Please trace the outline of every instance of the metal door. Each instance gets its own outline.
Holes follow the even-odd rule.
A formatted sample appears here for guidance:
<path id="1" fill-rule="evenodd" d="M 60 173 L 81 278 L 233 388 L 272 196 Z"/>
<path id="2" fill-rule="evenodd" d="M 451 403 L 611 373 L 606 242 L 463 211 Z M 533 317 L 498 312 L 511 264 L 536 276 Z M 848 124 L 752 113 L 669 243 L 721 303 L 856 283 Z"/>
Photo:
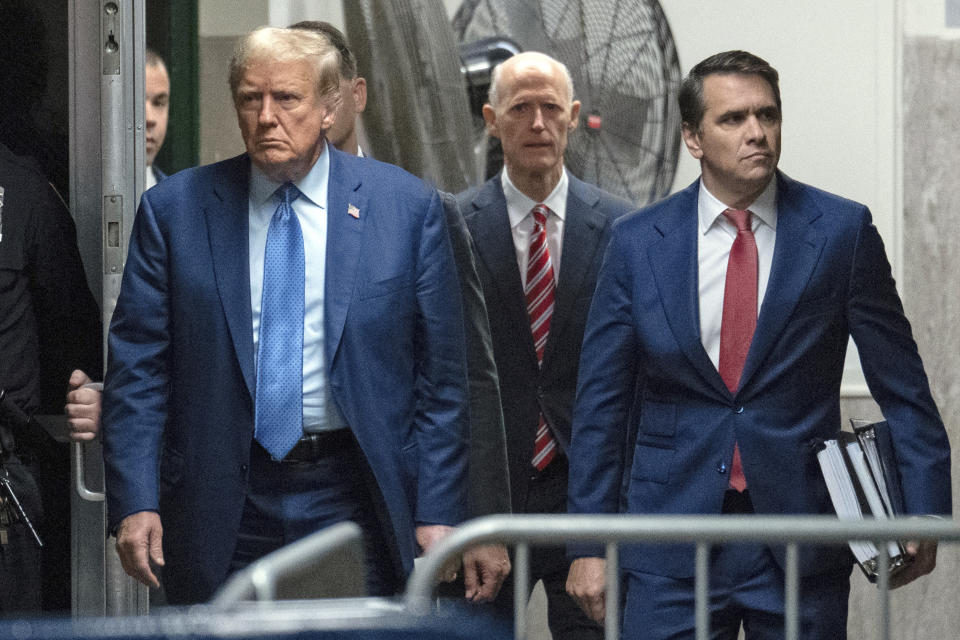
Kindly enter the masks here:
<path id="1" fill-rule="evenodd" d="M 76 222 L 80 249 L 94 292 L 100 292 L 105 332 L 116 302 L 129 233 L 139 196 L 144 186 L 144 0 L 69 0 L 70 206 Z M 74 446 L 72 508 L 72 608 L 74 615 L 126 615 L 148 612 L 148 590 L 123 574 L 112 540 L 106 534 L 106 509 L 103 494 L 103 467 L 99 442 Z"/>

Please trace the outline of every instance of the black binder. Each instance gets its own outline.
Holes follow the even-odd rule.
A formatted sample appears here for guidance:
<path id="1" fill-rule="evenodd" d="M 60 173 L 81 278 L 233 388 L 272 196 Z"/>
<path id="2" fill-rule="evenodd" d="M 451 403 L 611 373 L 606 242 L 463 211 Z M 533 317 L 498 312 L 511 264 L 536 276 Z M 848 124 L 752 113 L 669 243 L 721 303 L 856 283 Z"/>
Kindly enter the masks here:
<path id="1" fill-rule="evenodd" d="M 834 438 L 823 442 L 817 455 L 826 484 L 837 515 L 840 519 L 893 518 L 904 515 L 904 503 L 899 471 L 888 424 L 884 421 L 872 423 L 852 419 L 853 433 L 842 431 Z M 879 548 L 871 541 L 850 541 L 850 549 L 868 580 L 877 582 Z M 889 542 L 888 547 L 890 575 L 895 575 L 913 561 L 900 542 Z"/>

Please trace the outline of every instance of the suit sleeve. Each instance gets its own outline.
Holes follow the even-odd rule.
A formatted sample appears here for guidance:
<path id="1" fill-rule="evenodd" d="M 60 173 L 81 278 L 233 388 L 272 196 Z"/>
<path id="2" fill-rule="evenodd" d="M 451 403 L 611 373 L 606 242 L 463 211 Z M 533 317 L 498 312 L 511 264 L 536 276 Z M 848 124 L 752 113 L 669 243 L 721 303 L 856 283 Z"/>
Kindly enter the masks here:
<path id="1" fill-rule="evenodd" d="M 444 208 L 460 285 L 465 327 L 469 401 L 470 433 L 469 484 L 469 517 L 511 512 L 509 479 L 504 421 L 487 311 L 473 256 L 473 244 L 454 196 L 442 193 Z"/>
<path id="2" fill-rule="evenodd" d="M 586 327 L 580 363 L 578 388 L 574 410 L 571 439 L 568 512 L 574 514 L 615 513 L 620 510 L 620 489 L 625 466 L 629 415 L 634 396 L 636 377 L 641 368 L 637 355 L 632 309 L 631 269 L 627 255 L 628 242 L 616 228 L 599 275 Z M 602 548 L 594 545 L 578 544 L 567 547 L 571 556 L 603 556 Z"/>
<path id="3" fill-rule="evenodd" d="M 417 354 L 415 427 L 420 454 L 417 483 L 416 525 L 457 524 L 466 518 L 468 461 L 469 418 L 467 400 L 467 380 L 463 315 L 456 268 L 439 195 L 434 191 L 423 223 L 417 259 L 416 293 L 419 306 L 416 346 Z"/>
<path id="4" fill-rule="evenodd" d="M 108 363 L 104 389 L 102 423 L 106 487 L 110 531 L 127 515 L 144 510 L 157 510 L 159 502 L 158 465 L 161 441 L 167 418 L 169 328 L 169 309 L 167 285 L 167 246 L 148 196 L 144 196 L 133 226 L 120 294 L 110 325 Z"/>
<path id="5" fill-rule="evenodd" d="M 848 302 L 850 332 L 858 348 L 862 367 L 869 387 L 890 426 L 896 456 L 900 471 L 906 510 L 908 514 L 931 514 L 950 515 L 951 508 L 950 447 L 944 426 L 932 397 L 919 353 L 897 292 L 881 239 L 868 211 L 864 208 L 857 239 Z"/>

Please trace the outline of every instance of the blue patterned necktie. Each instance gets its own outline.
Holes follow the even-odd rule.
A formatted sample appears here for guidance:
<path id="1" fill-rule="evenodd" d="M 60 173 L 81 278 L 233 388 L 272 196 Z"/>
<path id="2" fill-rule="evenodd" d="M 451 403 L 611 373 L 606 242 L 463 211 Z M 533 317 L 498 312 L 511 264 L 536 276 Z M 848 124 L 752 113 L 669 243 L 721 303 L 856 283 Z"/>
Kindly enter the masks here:
<path id="1" fill-rule="evenodd" d="M 300 225 L 291 204 L 300 194 L 296 186 L 287 182 L 276 191 L 281 201 L 271 220 L 267 234 L 264 264 L 259 339 L 255 411 L 255 438 L 276 460 L 283 459 L 302 436 L 302 378 L 305 270 L 303 240 Z"/>

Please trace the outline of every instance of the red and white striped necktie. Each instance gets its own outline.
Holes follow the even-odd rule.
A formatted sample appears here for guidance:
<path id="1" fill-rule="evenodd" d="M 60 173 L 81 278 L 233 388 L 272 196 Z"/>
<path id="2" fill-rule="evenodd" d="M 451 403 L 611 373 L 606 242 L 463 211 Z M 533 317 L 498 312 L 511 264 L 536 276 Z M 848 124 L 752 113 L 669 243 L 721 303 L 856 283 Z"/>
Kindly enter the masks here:
<path id="1" fill-rule="evenodd" d="M 550 211 L 544 204 L 538 204 L 533 209 L 534 226 L 530 241 L 526 274 L 525 296 L 530 325 L 538 361 L 542 365 L 544 350 L 548 337 L 554 305 L 555 291 L 555 278 L 547 241 L 546 226 L 546 218 Z M 538 421 L 532 464 L 537 470 L 543 470 L 555 456 L 557 444 L 541 412 Z"/>

